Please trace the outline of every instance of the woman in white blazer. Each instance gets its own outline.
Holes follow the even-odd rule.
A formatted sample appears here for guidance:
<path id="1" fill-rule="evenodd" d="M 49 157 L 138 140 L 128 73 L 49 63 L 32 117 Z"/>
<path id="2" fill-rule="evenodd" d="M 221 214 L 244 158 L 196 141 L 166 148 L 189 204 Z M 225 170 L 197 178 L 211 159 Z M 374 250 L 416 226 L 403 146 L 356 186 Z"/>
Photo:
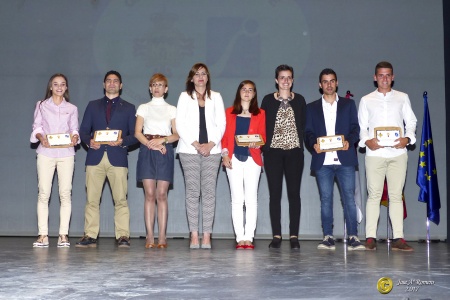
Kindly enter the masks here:
<path id="1" fill-rule="evenodd" d="M 199 234 L 199 200 L 201 194 L 202 210 L 202 225 L 203 239 L 200 248 L 211 249 L 211 235 L 214 218 L 216 182 L 221 159 L 221 140 L 225 130 L 226 121 L 223 100 L 220 94 L 211 90 L 210 74 L 206 65 L 202 63 L 197 63 L 191 68 L 186 81 L 186 91 L 181 93 L 178 101 L 176 119 L 176 127 L 180 138 L 177 149 L 184 173 L 186 194 L 186 208 L 191 238 L 190 249 L 200 249 Z"/>

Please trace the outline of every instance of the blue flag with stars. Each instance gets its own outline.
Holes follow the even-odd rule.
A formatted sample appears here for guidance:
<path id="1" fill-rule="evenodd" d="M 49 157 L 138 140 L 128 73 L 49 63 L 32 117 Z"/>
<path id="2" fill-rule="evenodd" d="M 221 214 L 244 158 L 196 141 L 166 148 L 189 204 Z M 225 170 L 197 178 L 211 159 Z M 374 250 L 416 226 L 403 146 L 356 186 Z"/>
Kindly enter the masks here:
<path id="1" fill-rule="evenodd" d="M 427 98 L 427 93 L 424 91 L 424 114 L 420 149 L 417 173 L 416 182 L 420 189 L 418 200 L 421 202 L 427 203 L 427 218 L 438 226 L 440 221 L 440 213 L 439 211 L 441 206 L 438 186 L 437 173 L 435 161 L 434 150 L 431 127 Z"/>

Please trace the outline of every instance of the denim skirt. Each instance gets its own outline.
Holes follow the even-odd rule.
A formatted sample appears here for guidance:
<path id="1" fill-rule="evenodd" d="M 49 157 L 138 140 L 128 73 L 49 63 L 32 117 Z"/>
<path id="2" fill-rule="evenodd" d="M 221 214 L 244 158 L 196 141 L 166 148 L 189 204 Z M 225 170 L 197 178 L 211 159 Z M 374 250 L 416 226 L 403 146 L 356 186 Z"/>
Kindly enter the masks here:
<path id="1" fill-rule="evenodd" d="M 157 150 L 149 150 L 146 146 L 141 144 L 137 163 L 137 172 L 136 177 L 138 181 L 142 181 L 144 179 L 162 180 L 172 183 L 174 175 L 174 152 L 172 144 L 166 144 L 167 153 L 163 154 Z"/>

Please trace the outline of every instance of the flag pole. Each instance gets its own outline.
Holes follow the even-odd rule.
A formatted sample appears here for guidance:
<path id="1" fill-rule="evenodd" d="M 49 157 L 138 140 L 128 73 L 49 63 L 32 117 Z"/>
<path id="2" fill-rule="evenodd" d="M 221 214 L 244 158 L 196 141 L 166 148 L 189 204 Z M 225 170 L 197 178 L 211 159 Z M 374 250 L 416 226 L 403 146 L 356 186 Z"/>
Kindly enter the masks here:
<path id="1" fill-rule="evenodd" d="M 388 201 L 387 214 L 387 242 L 388 244 L 391 242 L 391 238 L 390 221 L 390 217 L 389 213 L 390 201 Z"/>
<path id="2" fill-rule="evenodd" d="M 347 237 L 348 239 L 347 232 L 347 225 L 345 221 L 345 214 L 344 217 L 344 236 L 342 241 L 345 245 L 347 242 Z M 353 94 L 352 94 L 349 89 L 345 95 L 345 98 L 350 99 L 353 97 Z M 356 182 L 355 184 L 355 191 L 354 195 L 356 199 L 355 193 L 356 195 Z M 336 239 L 336 241 L 340 241 L 340 239 Z M 355 146 L 355 150 L 356 152 L 356 148 Z M 355 208 L 358 209 L 358 208 L 359 207 Z M 356 176 L 355 179 L 356 181 Z M 342 200 L 342 197 L 341 198 Z M 355 203 L 356 205 L 356 202 Z"/>
<path id="3" fill-rule="evenodd" d="M 347 231 L 345 219 L 344 217 L 344 241 L 343 239 L 344 244 L 347 243 Z"/>
<path id="4" fill-rule="evenodd" d="M 428 216 L 427 215 L 426 222 L 427 231 L 426 242 L 428 244 L 430 244 L 430 224 Z M 428 99 L 427 95 L 427 91 L 424 91 L 423 94 L 423 98 L 428 100 L 427 97 Z"/>
<path id="5" fill-rule="evenodd" d="M 434 243 L 439 243 L 440 241 L 440 239 L 431 239 L 430 234 L 430 221 L 428 217 L 427 218 L 426 222 L 427 230 L 427 236 L 425 241 L 421 240 L 417 241 L 420 243 L 422 243 L 426 242 L 427 244 Z"/>

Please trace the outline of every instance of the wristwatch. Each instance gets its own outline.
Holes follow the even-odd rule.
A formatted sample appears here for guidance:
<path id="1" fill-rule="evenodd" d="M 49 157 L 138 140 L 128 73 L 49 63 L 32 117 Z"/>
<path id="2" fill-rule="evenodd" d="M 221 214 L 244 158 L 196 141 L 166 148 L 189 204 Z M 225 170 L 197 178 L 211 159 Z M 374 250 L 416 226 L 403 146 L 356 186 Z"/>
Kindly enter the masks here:
<path id="1" fill-rule="evenodd" d="M 409 140 L 408 141 L 407 145 L 410 145 L 411 141 L 412 140 L 408 137 L 405 137 Z"/>

